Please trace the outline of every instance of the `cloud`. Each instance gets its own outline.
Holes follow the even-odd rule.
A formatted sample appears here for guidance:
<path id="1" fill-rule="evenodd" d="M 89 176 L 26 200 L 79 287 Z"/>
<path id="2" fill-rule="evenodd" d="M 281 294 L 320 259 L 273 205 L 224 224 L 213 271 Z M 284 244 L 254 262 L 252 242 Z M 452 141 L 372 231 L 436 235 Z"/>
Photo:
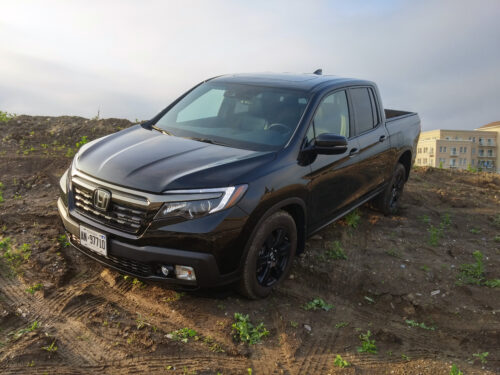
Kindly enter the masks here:
<path id="1" fill-rule="evenodd" d="M 386 107 L 419 111 L 424 128 L 474 128 L 488 122 L 500 119 L 500 51 L 498 47 L 500 2 L 484 0 L 479 5 L 464 1 L 385 1 L 373 3 L 362 1 L 314 1 L 261 1 L 245 2 L 199 1 L 165 2 L 161 1 L 39 2 L 13 0 L 4 4 L 0 19 L 0 91 L 0 109 L 20 113 L 56 115 L 67 114 L 94 116 L 99 107 L 103 116 L 148 119 L 191 86 L 206 78 L 225 73 L 263 71 L 310 72 L 322 66 L 324 73 L 369 79 L 378 82 Z"/>

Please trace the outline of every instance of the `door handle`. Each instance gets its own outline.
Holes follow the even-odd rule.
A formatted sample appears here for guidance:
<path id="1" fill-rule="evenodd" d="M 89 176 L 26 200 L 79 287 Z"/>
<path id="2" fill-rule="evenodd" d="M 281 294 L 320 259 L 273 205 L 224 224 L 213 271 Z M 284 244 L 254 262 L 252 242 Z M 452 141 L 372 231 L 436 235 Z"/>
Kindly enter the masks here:
<path id="1" fill-rule="evenodd" d="M 352 148 L 349 153 L 349 157 L 351 157 L 357 155 L 359 152 L 358 148 Z"/>
<path id="2" fill-rule="evenodd" d="M 386 140 L 386 136 L 385 135 L 381 135 L 379 139 L 379 142 L 384 142 Z"/>

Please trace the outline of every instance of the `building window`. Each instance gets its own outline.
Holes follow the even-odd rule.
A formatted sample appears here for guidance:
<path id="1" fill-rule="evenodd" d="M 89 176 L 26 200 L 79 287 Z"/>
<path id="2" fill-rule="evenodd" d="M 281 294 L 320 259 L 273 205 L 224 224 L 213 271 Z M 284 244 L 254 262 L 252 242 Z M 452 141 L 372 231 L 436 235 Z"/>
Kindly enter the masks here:
<path id="1" fill-rule="evenodd" d="M 447 146 L 443 147 L 443 152 L 446 153 L 447 151 L 447 147 L 445 147 Z"/>
<path id="2" fill-rule="evenodd" d="M 450 150 L 450 154 L 453 155 L 457 155 L 457 148 L 455 147 L 451 147 Z"/>
<path id="3" fill-rule="evenodd" d="M 494 156 L 493 155 L 493 150 L 489 149 L 488 151 L 487 149 L 487 155 L 490 157 Z"/>
<path id="4" fill-rule="evenodd" d="M 427 158 L 423 158 L 423 164 L 426 165 L 427 163 Z"/>
<path id="5" fill-rule="evenodd" d="M 466 153 L 467 151 L 467 147 L 464 147 L 464 151 L 462 152 Z"/>
<path id="6" fill-rule="evenodd" d="M 428 152 L 428 148 L 426 147 L 424 147 L 423 152 L 426 153 Z"/>
<path id="7" fill-rule="evenodd" d="M 419 157 L 417 160 L 417 164 L 421 164 L 421 160 Z"/>
<path id="8" fill-rule="evenodd" d="M 433 154 L 434 153 L 434 149 L 431 147 L 430 149 L 430 153 Z"/>
<path id="9" fill-rule="evenodd" d="M 487 141 L 488 145 L 492 145 L 492 139 L 487 139 Z"/>
<path id="10" fill-rule="evenodd" d="M 460 153 L 463 153 L 463 147 L 460 147 L 460 151 L 459 149 Z"/>
<path id="11" fill-rule="evenodd" d="M 484 156 L 484 150 L 480 149 L 482 150 L 479 150 L 479 156 Z"/>
<path id="12" fill-rule="evenodd" d="M 483 138 L 479 138 L 479 144 L 482 145 L 483 143 Z"/>
<path id="13" fill-rule="evenodd" d="M 452 167 L 456 166 L 456 159 L 450 159 L 450 166 Z"/>
<path id="14" fill-rule="evenodd" d="M 476 150 L 474 147 L 472 148 L 471 149 L 471 154 L 474 155 Z"/>

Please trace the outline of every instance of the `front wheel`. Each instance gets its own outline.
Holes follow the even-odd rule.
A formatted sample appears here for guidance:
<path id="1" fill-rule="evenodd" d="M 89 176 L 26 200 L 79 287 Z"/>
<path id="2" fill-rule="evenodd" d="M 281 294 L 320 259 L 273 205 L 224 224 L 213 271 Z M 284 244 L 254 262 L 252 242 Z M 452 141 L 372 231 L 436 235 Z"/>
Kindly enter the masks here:
<path id="1" fill-rule="evenodd" d="M 240 292 L 247 297 L 251 299 L 263 298 L 269 295 L 271 290 L 283 280 L 289 272 L 295 252 L 297 248 L 297 232 L 295 222 L 291 215 L 284 211 L 278 211 L 261 222 L 251 238 L 245 259 L 242 278 L 240 284 Z"/>
<path id="2" fill-rule="evenodd" d="M 374 207 L 379 210 L 386 215 L 391 215 L 397 213 L 399 206 L 400 200 L 403 193 L 404 185 L 406 181 L 406 168 L 400 163 L 398 163 L 395 168 L 390 182 L 387 186 L 372 202 Z"/>

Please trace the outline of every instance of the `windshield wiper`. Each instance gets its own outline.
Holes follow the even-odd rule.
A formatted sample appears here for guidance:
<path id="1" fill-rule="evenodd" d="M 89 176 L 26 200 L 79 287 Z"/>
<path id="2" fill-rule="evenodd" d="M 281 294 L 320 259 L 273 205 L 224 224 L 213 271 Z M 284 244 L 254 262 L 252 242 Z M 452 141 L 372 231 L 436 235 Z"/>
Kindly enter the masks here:
<path id="1" fill-rule="evenodd" d="M 227 146 L 227 145 L 222 143 L 213 141 L 213 140 L 207 138 L 195 137 L 186 137 L 186 138 L 197 141 L 207 143 L 216 145 Z"/>
<path id="2" fill-rule="evenodd" d="M 151 128 L 156 130 L 164 134 L 171 136 L 173 136 L 173 134 L 155 125 L 151 125 Z"/>

